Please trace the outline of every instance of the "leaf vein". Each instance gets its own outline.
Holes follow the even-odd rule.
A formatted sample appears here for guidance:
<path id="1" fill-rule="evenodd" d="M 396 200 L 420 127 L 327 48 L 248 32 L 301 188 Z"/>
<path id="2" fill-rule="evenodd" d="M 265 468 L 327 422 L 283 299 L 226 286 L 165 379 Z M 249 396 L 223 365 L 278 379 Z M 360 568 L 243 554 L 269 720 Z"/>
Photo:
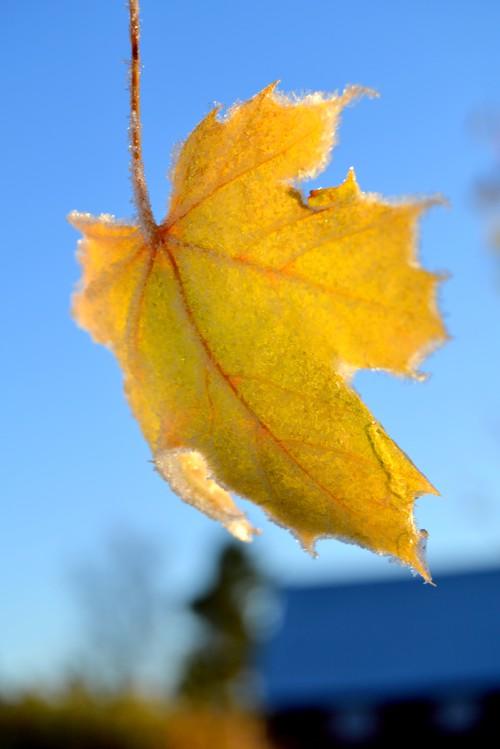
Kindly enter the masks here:
<path id="1" fill-rule="evenodd" d="M 328 295 L 341 296 L 351 301 L 360 302 L 368 305 L 375 306 L 388 312 L 395 312 L 393 307 L 378 300 L 372 299 L 348 292 L 343 289 L 318 282 L 290 272 L 284 272 L 280 269 L 272 266 L 265 266 L 260 264 L 245 257 L 230 256 L 219 253 L 212 249 L 188 243 L 173 237 L 169 237 L 169 241 L 177 247 L 195 251 L 209 255 L 218 261 L 228 264 L 233 264 L 248 267 L 262 274 L 267 275 L 271 274 L 282 280 L 287 280 L 294 283 L 319 290 Z"/>
<path id="2" fill-rule="evenodd" d="M 179 292 L 187 316 L 192 328 L 199 340 L 208 360 L 224 382 L 251 417 L 263 431 L 282 451 L 290 461 L 306 475 L 310 482 L 331 498 L 334 502 L 346 508 L 345 502 L 333 494 L 331 490 L 310 473 L 308 469 L 300 463 L 283 442 L 257 414 L 245 399 L 219 363 L 197 323 L 188 300 L 181 272 L 173 254 L 169 251 L 169 255 L 173 268 L 174 274 L 178 284 Z M 350 508 L 352 513 L 356 508 Z"/>
<path id="3" fill-rule="evenodd" d="M 208 193 L 202 197 L 178 216 L 174 216 L 170 221 L 167 219 L 163 225 L 163 229 L 169 231 L 177 224 L 192 212 L 209 200 L 222 189 L 234 183 L 251 172 L 256 171 L 266 164 L 270 163 L 276 159 L 283 155 L 309 137 L 316 128 L 310 128 L 298 138 L 297 138 L 282 149 L 276 152 L 238 173 L 226 181 L 221 183 L 216 186 Z M 282 181 L 287 182 L 284 178 Z"/>

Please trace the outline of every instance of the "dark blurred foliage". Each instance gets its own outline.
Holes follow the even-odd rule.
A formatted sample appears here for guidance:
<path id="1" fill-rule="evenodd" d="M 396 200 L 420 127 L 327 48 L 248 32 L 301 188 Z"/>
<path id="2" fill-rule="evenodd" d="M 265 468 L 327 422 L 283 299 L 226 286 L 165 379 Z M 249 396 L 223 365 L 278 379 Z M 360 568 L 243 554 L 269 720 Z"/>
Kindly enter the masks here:
<path id="1" fill-rule="evenodd" d="M 179 696 L 191 701 L 222 705 L 234 705 L 251 701 L 251 675 L 248 664 L 256 642 L 257 628 L 254 613 L 258 603 L 258 598 L 264 587 L 264 579 L 243 544 L 230 543 L 220 551 L 213 583 L 191 602 L 191 609 L 203 627 L 199 641 L 186 660 L 184 672 L 179 685 Z"/>
<path id="2" fill-rule="evenodd" d="M 0 702 L 0 746 L 4 749 L 72 749 L 158 749 L 169 745 L 165 743 L 165 729 L 159 714 L 151 705 L 130 696 L 116 697 L 108 700 L 101 696 L 93 695 L 83 687 L 72 686 L 56 698 L 51 699 L 41 694 L 32 694 Z"/>
<path id="3" fill-rule="evenodd" d="M 94 695 L 82 688 L 74 688 L 52 699 L 38 695 L 29 695 L 10 701 L 0 701 L 0 745 L 2 749 L 268 749 L 263 723 L 257 718 L 243 712 L 210 710 L 202 707 L 189 710 L 159 705 L 136 695 L 106 697 Z"/>

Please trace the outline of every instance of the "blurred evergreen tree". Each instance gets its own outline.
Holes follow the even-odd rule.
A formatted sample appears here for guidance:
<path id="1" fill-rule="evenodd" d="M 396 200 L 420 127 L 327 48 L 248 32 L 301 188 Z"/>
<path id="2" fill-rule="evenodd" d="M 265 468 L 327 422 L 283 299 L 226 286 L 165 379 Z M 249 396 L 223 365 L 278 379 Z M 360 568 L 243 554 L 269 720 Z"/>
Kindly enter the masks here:
<path id="1" fill-rule="evenodd" d="M 196 644 L 186 660 L 179 686 L 179 696 L 189 701 L 228 707 L 247 702 L 251 699 L 251 677 L 249 662 L 258 633 L 258 617 L 265 581 L 244 545 L 230 542 L 220 550 L 214 578 L 206 590 L 194 598 L 189 606 L 202 626 L 201 641 Z"/>

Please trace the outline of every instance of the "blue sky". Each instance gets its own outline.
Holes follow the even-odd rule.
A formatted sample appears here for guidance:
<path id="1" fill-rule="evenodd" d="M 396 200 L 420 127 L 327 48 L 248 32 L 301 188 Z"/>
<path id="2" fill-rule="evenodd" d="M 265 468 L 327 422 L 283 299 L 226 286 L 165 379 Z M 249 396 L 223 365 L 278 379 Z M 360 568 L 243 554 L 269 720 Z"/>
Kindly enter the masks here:
<path id="1" fill-rule="evenodd" d="M 492 155 L 467 126 L 474 114 L 500 101 L 499 5 L 495 2 L 393 2 L 261 0 L 252 3 L 190 0 L 143 0 L 143 111 L 146 170 L 156 217 L 164 216 L 169 187 L 165 177 L 174 145 L 183 139 L 215 101 L 229 105 L 280 78 L 282 91 L 337 90 L 352 82 L 375 87 L 382 98 L 362 101 L 345 112 L 332 164 L 315 184 L 338 185 L 353 164 L 362 188 L 389 196 L 445 194 L 452 207 L 433 209 L 421 226 L 421 257 L 426 267 L 452 274 L 440 292 L 440 305 L 453 340 L 424 363 L 431 376 L 425 384 L 404 381 L 378 373 L 360 372 L 354 383 L 389 433 L 441 491 L 442 497 L 420 499 L 416 518 L 430 533 L 428 556 L 433 571 L 500 563 L 500 396 L 496 376 L 500 363 L 500 267 L 485 243 L 486 226 L 473 207 L 474 181 L 491 168 Z M 174 497 L 152 469 L 147 448 L 125 402 L 118 368 L 111 355 L 74 326 L 69 313 L 70 295 L 79 273 L 75 258 L 77 235 L 64 218 L 71 209 L 129 217 L 133 214 L 127 152 L 127 16 L 124 1 L 6 0 L 3 11 L 5 41 L 2 85 L 6 115 L 1 119 L 4 221 L 2 291 L 3 396 L 2 453 L 3 463 L 0 540 L 0 680 L 47 675 L 73 644 L 76 624 L 66 574 L 74 563 L 99 556 L 113 528 L 132 527 L 153 535 L 165 549 L 164 573 L 175 596 L 186 596 L 204 582 L 214 546 L 224 538 L 223 531 Z M 280 580 L 309 581 L 406 574 L 381 557 L 332 541 L 319 543 L 320 558 L 312 561 L 289 535 L 246 504 L 251 517 L 265 532 L 253 545 L 257 560 Z"/>

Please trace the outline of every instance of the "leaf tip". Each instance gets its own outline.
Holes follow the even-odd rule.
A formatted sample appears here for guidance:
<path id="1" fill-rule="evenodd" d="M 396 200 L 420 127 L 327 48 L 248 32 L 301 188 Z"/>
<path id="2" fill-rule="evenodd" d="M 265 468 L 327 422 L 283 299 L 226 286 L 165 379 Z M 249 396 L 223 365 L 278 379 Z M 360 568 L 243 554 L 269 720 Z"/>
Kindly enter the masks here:
<path id="1" fill-rule="evenodd" d="M 427 543 L 429 535 L 426 529 L 421 529 L 418 533 L 417 542 L 415 548 L 415 555 L 414 560 L 410 562 L 411 567 L 422 577 L 425 583 L 435 586 L 425 558 Z"/>
<path id="2" fill-rule="evenodd" d="M 254 536 L 261 534 L 261 529 L 254 528 L 245 517 L 237 517 L 225 522 L 224 524 L 229 533 L 238 540 L 248 544 L 253 541 Z"/>
<path id="3" fill-rule="evenodd" d="M 277 94 L 276 90 L 281 81 L 280 79 L 277 79 L 272 82 L 266 86 L 260 91 L 256 94 L 255 99 L 263 99 L 269 96 L 276 96 Z"/>
<path id="4" fill-rule="evenodd" d="M 346 106 L 360 98 L 365 97 L 372 99 L 380 97 L 380 94 L 375 89 L 357 84 L 353 84 L 346 87 L 338 99 L 339 104 L 343 107 Z"/>
<path id="5" fill-rule="evenodd" d="M 94 216 L 90 213 L 80 212 L 76 210 L 72 210 L 67 214 L 66 218 L 69 224 L 75 229 L 80 230 L 86 225 L 96 220 Z"/>
<path id="6" fill-rule="evenodd" d="M 194 506 L 213 519 L 218 521 L 237 539 L 244 542 L 249 542 L 253 540 L 253 535 L 260 535 L 260 530 L 253 527 L 246 517 L 235 504 L 230 494 L 215 478 L 204 456 L 196 450 L 184 448 L 160 449 L 153 458 L 156 470 L 169 484 L 174 492 L 180 496 L 186 502 Z"/>
<path id="7" fill-rule="evenodd" d="M 315 548 L 318 537 L 315 535 L 302 532 L 303 533 L 295 533 L 296 537 L 302 548 L 311 558 L 316 559 L 320 556 L 319 555 Z"/>

